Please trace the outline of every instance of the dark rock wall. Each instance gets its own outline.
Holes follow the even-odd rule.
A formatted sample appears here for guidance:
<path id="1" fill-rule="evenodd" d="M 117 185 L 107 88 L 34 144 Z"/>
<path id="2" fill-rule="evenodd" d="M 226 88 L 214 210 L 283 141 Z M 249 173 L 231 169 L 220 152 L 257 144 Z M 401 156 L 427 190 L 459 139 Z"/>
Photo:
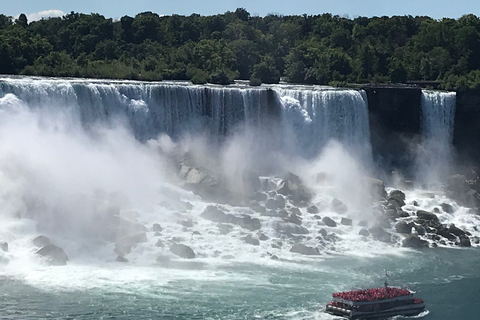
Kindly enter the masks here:
<path id="1" fill-rule="evenodd" d="M 397 170 L 409 175 L 413 173 L 415 157 L 415 149 L 411 146 L 420 140 L 421 128 L 421 89 L 409 87 L 367 87 L 363 89 L 367 92 L 371 137 L 372 150 L 376 164 L 388 172 L 392 170 Z"/>
<path id="2" fill-rule="evenodd" d="M 454 134 L 454 139 L 453 143 L 456 150 L 458 160 L 463 164 L 476 167 L 477 171 L 480 166 L 480 92 L 476 91 L 470 91 L 466 92 L 461 92 L 457 93 Z"/>

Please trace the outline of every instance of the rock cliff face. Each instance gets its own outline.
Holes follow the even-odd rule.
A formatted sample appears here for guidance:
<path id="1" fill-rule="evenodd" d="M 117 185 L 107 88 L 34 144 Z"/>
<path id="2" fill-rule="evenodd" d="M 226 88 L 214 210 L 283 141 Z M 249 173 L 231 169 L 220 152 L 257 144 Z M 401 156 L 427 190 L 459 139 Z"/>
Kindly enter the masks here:
<path id="1" fill-rule="evenodd" d="M 402 169 L 407 175 L 412 168 L 415 160 L 415 156 L 409 146 L 410 144 L 418 139 L 421 132 L 421 89 L 414 87 L 379 87 L 369 86 L 362 89 L 366 91 L 368 102 L 372 149 L 376 163 L 387 170 L 394 170 Z"/>
<path id="2" fill-rule="evenodd" d="M 454 138 L 453 144 L 461 161 L 467 161 L 480 168 L 480 124 L 480 92 L 476 91 L 469 91 L 467 92 L 461 92 L 457 93 L 456 111 L 455 115 Z"/>

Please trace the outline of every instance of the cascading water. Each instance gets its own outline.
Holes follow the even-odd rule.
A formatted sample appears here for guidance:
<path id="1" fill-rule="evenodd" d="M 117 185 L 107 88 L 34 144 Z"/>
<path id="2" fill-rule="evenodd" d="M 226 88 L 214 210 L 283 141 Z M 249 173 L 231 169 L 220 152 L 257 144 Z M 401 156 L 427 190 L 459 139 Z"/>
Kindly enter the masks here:
<path id="1" fill-rule="evenodd" d="M 388 268 L 393 284 L 412 282 L 433 313 L 457 316 L 458 308 L 449 308 L 436 286 L 450 283 L 447 292 L 475 291 L 480 284 L 473 270 L 479 263 L 478 256 L 462 250 L 441 250 L 419 253 L 398 246 L 403 238 L 385 218 L 381 227 L 375 226 L 374 211 L 367 196 L 371 190 L 361 183 L 366 176 L 357 159 L 370 154 L 367 103 L 362 91 L 279 86 L 245 87 L 196 86 L 189 84 L 102 81 L 7 77 L 0 80 L 0 298 L 0 313 L 12 319 L 65 318 L 86 319 L 112 317 L 128 319 L 268 319 L 332 319 L 320 311 L 333 292 L 359 287 L 377 286 L 383 282 L 382 271 Z M 185 164 L 169 154 L 184 134 L 217 138 L 225 144 L 221 147 L 209 149 L 200 138 L 192 141 L 209 156 L 213 149 L 221 160 L 210 166 L 243 179 L 237 170 L 255 170 L 260 162 L 266 165 L 280 164 L 293 173 L 287 191 L 281 189 L 281 176 L 263 176 L 258 179 L 260 191 L 246 202 L 218 204 L 186 190 L 178 177 Z M 432 211 L 442 204 L 450 204 L 454 213 L 439 212 L 440 223 L 451 223 L 477 237 L 478 219 L 443 195 L 433 197 L 411 190 L 406 193 L 402 219 L 414 219 L 417 209 Z M 31 241 L 41 233 L 64 250 L 70 259 L 65 267 L 49 267 L 35 253 L 39 248 Z M 462 297 L 462 319 L 475 318 L 467 307 L 476 303 L 476 295 Z M 194 181 L 216 182 L 202 171 L 191 170 L 189 178 Z M 182 258 L 173 252 L 181 245 L 192 248 L 195 259 Z M 310 200 L 295 199 L 289 192 L 301 192 L 303 187 L 312 192 Z M 292 156 L 277 160 L 282 153 Z M 232 180 L 234 186 L 246 181 Z M 380 227 L 382 240 L 376 239 Z M 435 279 L 428 271 L 435 269 Z M 330 138 L 339 142 L 329 145 Z"/>
<path id="2" fill-rule="evenodd" d="M 423 183 L 438 183 L 444 181 L 448 177 L 452 160 L 452 147 L 456 98 L 456 92 L 422 91 L 422 98 L 421 102 L 422 110 L 422 142 L 418 149 L 417 164 L 418 180 Z"/>
<path id="3" fill-rule="evenodd" d="M 269 91 L 265 90 L 238 88 L 234 87 L 230 88 L 169 83 L 112 82 L 52 79 L 11 78 L 0 81 L 0 97 L 12 93 L 32 109 L 54 109 L 67 110 L 79 119 L 84 126 L 115 120 L 126 120 L 137 138 L 143 141 L 164 133 L 172 137 L 178 137 L 188 132 L 193 133 L 203 132 L 217 137 L 231 133 L 237 124 L 262 125 L 269 113 L 268 106 L 272 104 Z"/>
<path id="4" fill-rule="evenodd" d="M 367 100 L 363 91 L 349 90 L 333 90 L 329 89 L 317 90 L 313 89 L 293 90 L 276 89 L 283 105 L 284 119 L 287 129 L 291 131 L 290 148 L 296 148 L 308 157 L 316 156 L 331 139 L 337 140 L 364 160 L 369 160 L 371 156 L 370 137 Z"/>

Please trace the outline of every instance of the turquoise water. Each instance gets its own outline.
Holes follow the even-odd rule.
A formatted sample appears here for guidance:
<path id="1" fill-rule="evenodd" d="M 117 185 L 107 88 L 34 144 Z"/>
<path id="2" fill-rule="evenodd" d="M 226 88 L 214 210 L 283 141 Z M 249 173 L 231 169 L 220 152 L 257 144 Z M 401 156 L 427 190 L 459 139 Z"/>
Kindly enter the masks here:
<path id="1" fill-rule="evenodd" d="M 335 319 L 321 311 L 333 291 L 378 286 L 384 281 L 383 270 L 388 269 L 391 285 L 406 285 L 417 292 L 416 296 L 424 298 L 428 311 L 422 319 L 478 319 L 480 306 L 478 294 L 480 290 L 480 256 L 477 249 L 430 249 L 424 251 L 374 258 L 331 257 L 305 263 L 280 262 L 276 265 L 246 264 L 236 264 L 221 266 L 206 263 L 189 270 L 160 268 L 150 266 L 124 267 L 113 263 L 110 269 L 104 265 L 97 267 L 103 269 L 103 275 L 86 276 L 87 284 L 74 275 L 86 272 L 85 266 L 75 265 L 45 269 L 34 277 L 14 275 L 4 272 L 0 279 L 0 313 L 2 319 Z M 132 279 L 121 283 L 115 280 L 120 271 L 132 275 Z M 58 275 L 60 279 L 66 274 L 68 279 L 51 281 L 44 278 Z M 162 275 L 175 274 L 175 279 L 161 281 Z M 152 271 L 160 278 L 150 277 Z M 135 275 L 145 275 L 135 280 Z"/>

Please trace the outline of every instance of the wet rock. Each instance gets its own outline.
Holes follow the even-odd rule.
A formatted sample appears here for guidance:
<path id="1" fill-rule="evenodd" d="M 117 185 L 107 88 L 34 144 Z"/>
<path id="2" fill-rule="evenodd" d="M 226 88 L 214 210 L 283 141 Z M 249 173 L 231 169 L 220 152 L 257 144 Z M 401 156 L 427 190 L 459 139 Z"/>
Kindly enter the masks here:
<path id="1" fill-rule="evenodd" d="M 418 236 L 414 235 L 407 235 L 405 239 L 403 240 L 402 245 L 404 247 L 414 248 L 419 249 L 423 248 L 428 247 L 428 242 L 425 240 L 419 238 Z"/>
<path id="2" fill-rule="evenodd" d="M 412 227 L 415 225 L 412 223 L 408 223 L 404 221 L 399 221 L 395 226 L 395 228 L 398 233 L 407 234 L 411 234 Z"/>
<path id="3" fill-rule="evenodd" d="M 370 233 L 366 228 L 362 228 L 359 232 L 359 235 L 367 237 L 371 234 Z"/>
<path id="4" fill-rule="evenodd" d="M 277 205 L 274 199 L 268 199 L 265 203 L 265 207 L 266 209 L 275 210 L 280 209 L 277 206 Z"/>
<path id="5" fill-rule="evenodd" d="M 217 227 L 219 228 L 220 232 L 220 234 L 225 235 L 231 232 L 233 228 L 233 226 L 225 224 L 218 224 Z"/>
<path id="6" fill-rule="evenodd" d="M 203 218 L 214 222 L 230 222 L 229 219 L 230 221 L 229 215 L 225 214 L 222 210 L 215 206 L 207 206 L 207 208 L 199 215 Z"/>
<path id="7" fill-rule="evenodd" d="M 44 247 L 51 244 L 51 243 L 50 239 L 42 235 L 40 235 L 32 240 L 33 244 L 38 247 Z"/>
<path id="8" fill-rule="evenodd" d="M 52 244 L 48 244 L 37 251 L 35 254 L 39 255 L 45 258 L 49 265 L 55 266 L 66 265 L 68 260 L 69 260 L 68 257 L 62 248 L 59 247 Z"/>
<path id="9" fill-rule="evenodd" d="M 404 206 L 405 204 L 405 199 L 406 199 L 405 195 L 402 191 L 398 190 L 392 190 L 389 195 L 389 201 L 392 199 L 396 200 L 400 207 Z"/>
<path id="10" fill-rule="evenodd" d="M 130 253 L 131 249 L 138 244 L 141 243 L 147 242 L 147 237 L 145 232 L 141 232 L 133 235 L 129 235 L 119 238 L 115 243 L 115 252 L 119 255 L 125 255 L 129 253 Z"/>
<path id="11" fill-rule="evenodd" d="M 282 195 L 278 195 L 274 197 L 275 204 L 277 209 L 284 209 L 286 204 L 285 199 Z"/>
<path id="12" fill-rule="evenodd" d="M 417 234 L 420 235 L 425 235 L 426 233 L 426 231 L 424 227 L 420 225 L 415 225 L 414 227 Z"/>
<path id="13" fill-rule="evenodd" d="M 318 249 L 301 244 L 295 244 L 290 250 L 290 252 L 299 253 L 305 255 L 318 255 L 320 254 L 318 250 Z"/>
<path id="14" fill-rule="evenodd" d="M 437 216 L 433 213 L 426 211 L 422 210 L 418 210 L 416 213 L 417 217 L 420 219 L 430 221 L 438 222 L 439 220 Z"/>
<path id="15" fill-rule="evenodd" d="M 434 207 L 433 209 L 433 213 L 437 213 L 436 214 L 440 213 L 440 209 L 438 207 Z"/>
<path id="16" fill-rule="evenodd" d="M 292 173 L 288 173 L 285 178 L 280 185 L 280 189 L 276 191 L 280 194 L 287 196 L 294 202 L 297 203 L 303 201 L 307 202 L 311 200 L 312 194 L 310 190 L 304 186 L 300 178 L 296 175 Z"/>
<path id="17" fill-rule="evenodd" d="M 125 257 L 118 255 L 116 259 L 117 262 L 125 263 L 129 262 L 128 259 L 125 258 Z"/>
<path id="18" fill-rule="evenodd" d="M 165 246 L 163 241 L 159 239 L 155 244 L 156 247 L 160 247 L 163 248 Z"/>
<path id="19" fill-rule="evenodd" d="M 412 205 L 418 207 L 419 205 L 417 201 L 413 201 Z"/>
<path id="20" fill-rule="evenodd" d="M 195 258 L 195 256 L 196 256 L 194 252 L 189 246 L 182 244 L 172 244 L 170 247 L 170 251 L 174 254 L 182 258 L 191 259 Z"/>
<path id="21" fill-rule="evenodd" d="M 464 231 L 457 227 L 453 224 L 452 223 L 448 229 L 448 232 L 455 235 L 459 237 L 465 237 L 470 234 L 465 231 Z"/>
<path id="22" fill-rule="evenodd" d="M 368 230 L 374 239 L 375 239 L 382 242 L 390 243 L 391 241 L 391 234 L 385 231 L 382 227 L 377 225 L 370 228 Z"/>
<path id="23" fill-rule="evenodd" d="M 343 218 L 343 216 L 340 223 L 343 225 L 350 226 L 352 225 L 352 219 L 347 218 Z"/>
<path id="24" fill-rule="evenodd" d="M 295 224 L 289 222 L 279 221 L 274 221 L 269 224 L 275 231 L 276 231 L 280 233 L 303 234 L 307 234 L 310 232 L 305 227 Z"/>
<path id="25" fill-rule="evenodd" d="M 442 226 L 437 227 L 437 228 L 435 231 L 436 234 L 443 237 L 453 241 L 456 240 L 456 236 L 450 232 L 449 228 L 445 228 L 447 227 L 440 225 Z"/>
<path id="26" fill-rule="evenodd" d="M 253 231 L 261 229 L 261 222 L 259 219 L 255 218 L 251 218 L 250 216 L 246 215 L 244 216 L 238 220 L 238 225 L 242 227 L 251 231 Z"/>
<path id="27" fill-rule="evenodd" d="M 156 258 L 157 263 L 161 264 L 162 265 L 166 265 L 170 262 L 170 258 L 167 256 L 161 255 Z"/>
<path id="28" fill-rule="evenodd" d="M 343 214 L 347 212 L 348 211 L 348 207 L 341 201 L 335 198 L 334 198 L 331 203 L 333 211 L 339 214 Z"/>
<path id="29" fill-rule="evenodd" d="M 476 236 L 472 238 L 472 242 L 475 244 L 480 244 L 480 238 Z"/>
<path id="30" fill-rule="evenodd" d="M 0 249 L 4 252 L 8 252 L 8 243 L 6 242 L 0 242 Z"/>
<path id="31" fill-rule="evenodd" d="M 193 221 L 190 219 L 186 220 L 182 220 L 177 222 L 179 224 L 187 228 L 192 228 L 194 225 Z"/>
<path id="32" fill-rule="evenodd" d="M 374 201 L 379 201 L 377 200 L 385 199 L 387 196 L 387 192 L 386 192 L 384 183 L 381 180 L 372 178 L 368 178 L 368 183 L 370 187 L 371 194 Z"/>
<path id="33" fill-rule="evenodd" d="M 194 231 L 192 234 L 192 237 L 196 235 L 200 235 L 202 234 L 198 231 Z"/>
<path id="34" fill-rule="evenodd" d="M 295 207 L 294 207 L 290 209 L 290 213 L 294 214 L 298 216 L 302 216 L 300 215 L 302 214 L 299 208 Z"/>
<path id="35" fill-rule="evenodd" d="M 257 246 L 261 245 L 260 244 L 260 243 L 258 239 L 254 238 L 253 237 L 252 235 L 248 235 L 243 239 L 245 242 L 245 243 Z"/>
<path id="36" fill-rule="evenodd" d="M 279 260 L 278 256 L 274 255 L 272 255 L 271 254 L 270 259 L 275 260 Z"/>
<path id="37" fill-rule="evenodd" d="M 272 191 L 268 191 L 267 194 L 268 196 L 272 198 L 276 196 L 277 194 L 278 193 L 274 190 L 270 190 Z"/>
<path id="38" fill-rule="evenodd" d="M 317 220 L 321 220 L 322 219 L 321 216 L 317 215 L 314 215 L 313 218 Z"/>
<path id="39" fill-rule="evenodd" d="M 287 222 L 293 223 L 299 225 L 301 225 L 302 224 L 302 220 L 296 215 L 295 214 L 291 214 L 287 219 L 284 220 Z"/>
<path id="40" fill-rule="evenodd" d="M 359 222 L 358 225 L 364 227 L 368 227 L 368 221 L 363 220 Z"/>
<path id="41" fill-rule="evenodd" d="M 158 237 L 162 235 L 161 232 L 155 232 L 154 235 L 156 237 Z"/>
<path id="42" fill-rule="evenodd" d="M 262 214 L 266 212 L 266 208 L 258 205 L 258 206 L 251 207 L 252 211 L 253 209 L 254 211 L 259 213 Z"/>
<path id="43" fill-rule="evenodd" d="M 181 201 L 181 204 L 184 206 L 185 210 L 191 210 L 193 209 L 193 205 L 189 202 L 185 201 Z"/>
<path id="44" fill-rule="evenodd" d="M 328 234 L 326 230 L 325 229 L 321 229 L 317 232 L 324 238 L 326 238 L 327 234 Z"/>
<path id="45" fill-rule="evenodd" d="M 450 214 L 454 213 L 454 209 L 453 208 L 450 204 L 444 203 L 442 203 L 441 206 L 443 211 L 449 214 Z"/>
<path id="46" fill-rule="evenodd" d="M 330 227 L 336 227 L 337 225 L 335 221 L 328 217 L 323 217 L 322 221 L 323 221 L 324 224 Z"/>
<path id="47" fill-rule="evenodd" d="M 154 223 L 152 227 L 152 231 L 157 232 L 161 232 L 163 230 L 161 226 L 159 225 L 161 224 L 155 223 Z"/>
<path id="48" fill-rule="evenodd" d="M 269 239 L 268 236 L 264 235 L 266 234 L 261 233 L 259 236 L 259 240 L 261 241 L 265 241 Z"/>
<path id="49" fill-rule="evenodd" d="M 313 205 L 307 208 L 307 212 L 310 213 L 314 214 L 319 213 L 319 210 L 317 206 Z"/>
<path id="50" fill-rule="evenodd" d="M 268 195 L 265 193 L 261 192 L 257 192 L 253 194 L 252 199 L 252 200 L 259 201 L 266 201 L 268 199 Z"/>
<path id="51" fill-rule="evenodd" d="M 467 237 L 462 237 L 461 236 L 459 245 L 462 247 L 471 247 L 471 242 L 469 238 Z"/>

